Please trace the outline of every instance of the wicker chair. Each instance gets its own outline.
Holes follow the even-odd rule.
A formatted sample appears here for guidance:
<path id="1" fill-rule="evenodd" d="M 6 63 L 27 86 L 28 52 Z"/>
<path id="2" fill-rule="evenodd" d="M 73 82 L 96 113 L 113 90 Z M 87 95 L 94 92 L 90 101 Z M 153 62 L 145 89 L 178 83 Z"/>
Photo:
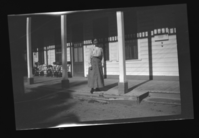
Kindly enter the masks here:
<path id="1" fill-rule="evenodd" d="M 47 74 L 46 75 L 47 77 L 51 76 L 52 77 L 53 76 L 53 72 L 52 65 L 48 65 L 47 70 Z"/>

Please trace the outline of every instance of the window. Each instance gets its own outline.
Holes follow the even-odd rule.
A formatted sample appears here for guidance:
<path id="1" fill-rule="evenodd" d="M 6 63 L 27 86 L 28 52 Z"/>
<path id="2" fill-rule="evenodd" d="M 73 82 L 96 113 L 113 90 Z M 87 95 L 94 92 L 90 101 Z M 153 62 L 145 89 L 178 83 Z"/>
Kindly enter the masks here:
<path id="1" fill-rule="evenodd" d="M 56 57 L 54 58 L 56 58 L 56 62 L 62 63 L 62 61 L 61 56 L 62 56 L 61 52 L 61 48 L 57 49 L 55 49 L 56 53 Z"/>
<path id="2" fill-rule="evenodd" d="M 125 46 L 125 50 L 126 60 L 133 59 L 138 59 L 138 48 L 136 47 L 138 47 L 137 43 L 137 39 L 132 39 L 134 40 L 126 40 Z"/>
<path id="3" fill-rule="evenodd" d="M 48 50 L 48 63 L 49 65 L 53 65 L 53 62 L 55 62 L 55 49 L 52 49 Z"/>
<path id="4" fill-rule="evenodd" d="M 83 62 L 83 48 L 81 43 L 78 43 L 74 44 L 74 62 Z"/>
<path id="5" fill-rule="evenodd" d="M 39 52 L 39 62 L 40 64 L 44 64 L 44 52 L 45 51 L 41 50 Z"/>

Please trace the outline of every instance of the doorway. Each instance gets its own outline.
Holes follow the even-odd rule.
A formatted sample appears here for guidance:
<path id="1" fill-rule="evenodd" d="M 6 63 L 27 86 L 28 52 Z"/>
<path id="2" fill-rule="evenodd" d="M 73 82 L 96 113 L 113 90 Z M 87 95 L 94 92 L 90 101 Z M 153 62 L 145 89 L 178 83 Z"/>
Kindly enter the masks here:
<path id="1" fill-rule="evenodd" d="M 83 52 L 83 24 L 81 21 L 77 23 L 75 22 L 72 27 L 72 44 L 73 42 L 72 46 L 73 48 L 72 47 L 73 57 L 73 76 L 77 76 L 84 77 L 84 60 L 83 55 L 84 57 Z"/>
<path id="2" fill-rule="evenodd" d="M 83 60 L 84 62 L 83 55 L 83 46 L 82 42 L 75 42 L 73 45 L 73 54 L 74 52 L 73 56 L 74 54 L 73 59 L 74 59 L 73 62 L 73 68 L 74 74 L 72 75 L 76 76 L 79 76 L 84 77 L 84 64 Z"/>

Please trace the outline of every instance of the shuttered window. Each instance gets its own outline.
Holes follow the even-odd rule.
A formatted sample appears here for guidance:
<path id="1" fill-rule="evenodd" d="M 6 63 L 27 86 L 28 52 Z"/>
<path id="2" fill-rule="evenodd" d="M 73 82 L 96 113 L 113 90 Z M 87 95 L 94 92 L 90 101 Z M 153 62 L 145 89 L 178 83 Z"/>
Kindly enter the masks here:
<path id="1" fill-rule="evenodd" d="M 78 43 L 74 44 L 74 62 L 83 62 L 83 48 L 81 43 Z"/>

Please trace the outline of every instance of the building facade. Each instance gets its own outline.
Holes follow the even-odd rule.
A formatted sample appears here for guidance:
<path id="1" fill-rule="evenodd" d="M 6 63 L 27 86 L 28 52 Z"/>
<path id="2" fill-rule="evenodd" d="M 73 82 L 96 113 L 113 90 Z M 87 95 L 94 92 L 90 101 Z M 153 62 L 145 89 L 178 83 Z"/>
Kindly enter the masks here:
<path id="1" fill-rule="evenodd" d="M 178 58 L 176 26 L 175 23 L 175 13 L 173 8 L 168 6 L 159 7 L 135 8 L 123 9 L 124 15 L 125 45 L 126 67 L 126 74 L 128 79 L 147 79 L 170 80 L 178 80 L 179 78 Z M 79 76 L 86 77 L 88 73 L 88 59 L 89 49 L 93 46 L 92 39 L 97 38 L 104 51 L 104 58 L 105 62 L 104 73 L 105 78 L 119 78 L 119 68 L 117 32 L 117 26 L 116 11 L 99 11 L 97 12 L 91 12 L 74 14 L 67 17 L 67 59 L 71 64 L 70 70 L 73 76 Z M 49 34 L 49 37 L 45 37 L 42 44 L 43 44 L 44 48 L 36 49 L 33 53 L 33 62 L 39 62 L 42 64 L 50 65 L 54 62 L 61 62 L 61 49 L 60 45 L 56 43 L 56 33 L 60 28 L 57 28 Z M 54 42 L 49 42 L 53 38 Z"/>

